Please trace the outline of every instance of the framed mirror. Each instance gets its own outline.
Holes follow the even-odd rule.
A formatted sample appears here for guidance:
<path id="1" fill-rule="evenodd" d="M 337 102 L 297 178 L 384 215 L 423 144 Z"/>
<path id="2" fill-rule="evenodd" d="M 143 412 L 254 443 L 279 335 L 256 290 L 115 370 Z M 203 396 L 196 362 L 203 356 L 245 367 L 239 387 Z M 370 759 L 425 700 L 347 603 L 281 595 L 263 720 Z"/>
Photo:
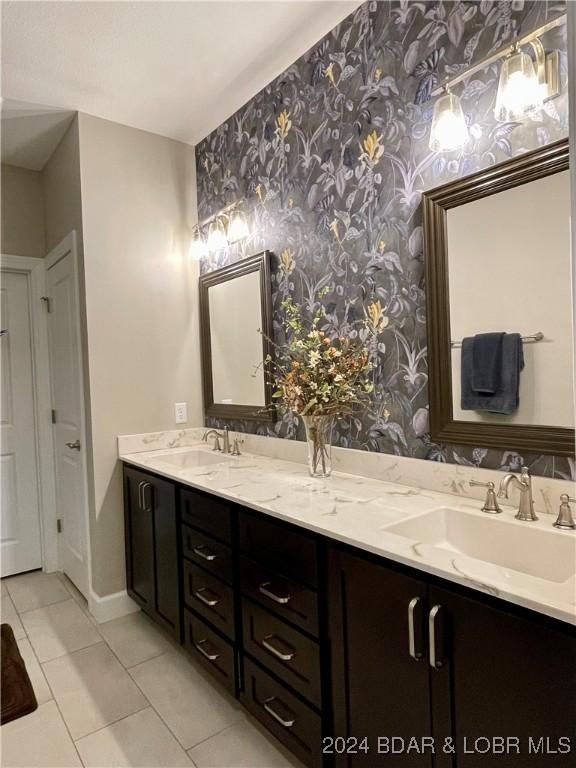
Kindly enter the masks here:
<path id="1" fill-rule="evenodd" d="M 270 278 L 270 253 L 266 251 L 203 275 L 199 278 L 201 346 L 204 407 L 206 416 L 225 419 L 244 419 L 270 421 L 275 420 L 275 411 L 272 405 L 272 387 L 267 381 L 265 361 L 267 356 L 272 354 L 272 346 L 269 340 L 273 335 Z"/>
<path id="2" fill-rule="evenodd" d="M 568 140 L 562 140 L 423 194 L 423 215 L 428 321 L 430 415 L 431 436 L 434 441 L 557 455 L 574 455 L 572 291 L 570 244 L 570 193 Z M 498 347 L 498 387 L 516 390 L 504 409 L 494 405 L 493 394 L 483 397 L 481 382 L 475 390 L 470 384 L 482 363 L 482 347 L 473 345 L 486 343 L 488 333 L 502 346 Z M 518 354 L 513 366 L 510 350 L 516 334 Z M 515 371 L 512 380 L 506 378 L 508 369 Z"/>

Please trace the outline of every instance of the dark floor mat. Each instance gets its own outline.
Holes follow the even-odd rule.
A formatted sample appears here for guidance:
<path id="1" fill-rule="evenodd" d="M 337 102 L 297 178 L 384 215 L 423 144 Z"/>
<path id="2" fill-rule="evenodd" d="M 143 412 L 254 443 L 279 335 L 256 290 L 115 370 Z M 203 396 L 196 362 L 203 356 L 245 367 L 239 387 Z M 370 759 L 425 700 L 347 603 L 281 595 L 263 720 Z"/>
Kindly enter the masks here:
<path id="1" fill-rule="evenodd" d="M 34 691 L 27 672 L 25 664 L 19 651 L 13 631 L 9 624 L 1 624 L 0 628 L 1 640 L 1 692 L 0 723 L 4 724 L 36 710 L 38 706 Z"/>

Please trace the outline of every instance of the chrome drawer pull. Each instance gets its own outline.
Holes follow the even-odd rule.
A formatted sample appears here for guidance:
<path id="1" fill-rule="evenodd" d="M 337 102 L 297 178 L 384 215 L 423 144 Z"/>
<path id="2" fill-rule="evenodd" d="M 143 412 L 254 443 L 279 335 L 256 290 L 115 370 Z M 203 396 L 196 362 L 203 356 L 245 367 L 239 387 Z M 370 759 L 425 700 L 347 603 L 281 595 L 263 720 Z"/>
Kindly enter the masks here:
<path id="1" fill-rule="evenodd" d="M 418 661 L 422 659 L 424 655 L 421 645 L 422 635 L 422 617 L 421 613 L 422 607 L 422 599 L 419 597 L 414 597 L 410 602 L 408 608 L 409 647 L 409 654 L 414 660 Z"/>
<path id="2" fill-rule="evenodd" d="M 278 658 L 283 661 L 291 661 L 295 656 L 295 651 L 285 653 L 278 649 L 271 641 L 276 636 L 272 635 L 268 635 L 266 638 L 262 639 L 261 644 L 267 651 Z"/>
<path id="3" fill-rule="evenodd" d="M 194 647 L 209 661 L 213 662 L 220 658 L 220 654 L 216 653 L 211 653 L 205 650 L 202 646 L 209 641 L 207 639 L 203 639 L 194 643 Z"/>
<path id="4" fill-rule="evenodd" d="M 209 548 L 204 545 L 200 545 L 192 548 L 192 552 L 201 558 L 207 561 L 214 561 L 217 557 L 217 555 L 212 553 Z"/>
<path id="5" fill-rule="evenodd" d="M 286 604 L 291 600 L 291 595 L 281 596 L 276 594 L 269 589 L 272 583 L 268 581 L 263 583 L 259 585 L 259 592 L 270 599 L 280 604 Z"/>
<path id="6" fill-rule="evenodd" d="M 429 664 L 433 669 L 438 670 L 442 668 L 445 664 L 444 653 L 444 636 L 442 616 L 442 605 L 436 605 L 430 610 L 429 617 Z"/>
<path id="7" fill-rule="evenodd" d="M 295 716 L 290 719 L 285 719 L 279 714 L 275 710 L 271 705 L 272 702 L 276 701 L 276 697 L 272 697 L 267 699 L 263 703 L 263 707 L 267 713 L 271 715 L 274 719 L 284 727 L 289 728 L 293 727 L 296 721 Z"/>
<path id="8" fill-rule="evenodd" d="M 209 588 L 203 587 L 195 591 L 194 594 L 196 598 L 206 605 L 210 607 L 214 607 L 220 602 L 220 598 L 209 598 L 204 596 L 204 592 L 210 592 Z"/>

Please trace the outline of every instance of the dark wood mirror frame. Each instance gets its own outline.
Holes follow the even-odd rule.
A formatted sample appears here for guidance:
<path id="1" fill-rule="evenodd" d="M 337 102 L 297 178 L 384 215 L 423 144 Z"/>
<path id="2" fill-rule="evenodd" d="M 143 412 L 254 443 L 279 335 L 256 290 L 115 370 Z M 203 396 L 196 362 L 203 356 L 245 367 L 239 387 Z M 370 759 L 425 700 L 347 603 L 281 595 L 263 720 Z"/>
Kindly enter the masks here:
<path id="1" fill-rule="evenodd" d="M 199 301 L 204 412 L 207 417 L 238 420 L 276 421 L 276 410 L 272 403 L 272 386 L 266 373 L 268 367 L 264 364 L 265 386 L 265 405 L 255 406 L 214 403 L 213 384 L 210 323 L 209 290 L 212 286 L 223 283 L 253 272 L 259 272 L 260 280 L 261 313 L 262 321 L 262 343 L 263 361 L 274 353 L 270 340 L 273 336 L 271 287 L 270 274 L 270 251 L 264 251 L 253 256 L 200 276 L 199 281 Z"/>
<path id="2" fill-rule="evenodd" d="M 575 450 L 575 429 L 551 426 L 511 425 L 458 421 L 454 420 L 452 402 L 450 303 L 449 290 L 449 269 L 447 243 L 447 210 L 564 170 L 569 169 L 569 145 L 566 139 L 528 153 L 427 192 L 423 196 L 424 251 L 426 271 L 427 321 L 429 373 L 430 425 L 432 439 L 438 442 L 527 451 L 531 453 L 573 457 Z"/>

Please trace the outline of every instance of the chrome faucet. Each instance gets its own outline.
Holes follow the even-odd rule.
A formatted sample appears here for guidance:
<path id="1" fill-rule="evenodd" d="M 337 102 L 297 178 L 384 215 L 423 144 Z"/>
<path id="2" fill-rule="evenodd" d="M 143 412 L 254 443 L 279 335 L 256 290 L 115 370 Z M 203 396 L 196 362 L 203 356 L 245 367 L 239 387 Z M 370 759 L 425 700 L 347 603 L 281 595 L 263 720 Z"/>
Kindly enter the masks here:
<path id="1" fill-rule="evenodd" d="M 211 429 L 205 432 L 202 438 L 202 441 L 207 442 L 208 438 L 212 436 L 216 437 L 214 448 L 215 451 L 221 451 L 227 454 L 230 453 L 229 428 L 226 425 L 221 433 L 214 429 Z M 223 440 L 223 446 L 221 449 L 219 441 L 221 437 Z"/>
<path id="2" fill-rule="evenodd" d="M 538 518 L 534 510 L 534 504 L 532 492 L 531 478 L 528 467 L 522 467 L 521 471 L 520 478 L 515 474 L 511 473 L 506 474 L 502 480 L 499 487 L 498 497 L 503 498 L 508 498 L 508 490 L 510 482 L 514 482 L 520 490 L 520 499 L 518 511 L 515 518 L 522 521 L 536 521 Z"/>

